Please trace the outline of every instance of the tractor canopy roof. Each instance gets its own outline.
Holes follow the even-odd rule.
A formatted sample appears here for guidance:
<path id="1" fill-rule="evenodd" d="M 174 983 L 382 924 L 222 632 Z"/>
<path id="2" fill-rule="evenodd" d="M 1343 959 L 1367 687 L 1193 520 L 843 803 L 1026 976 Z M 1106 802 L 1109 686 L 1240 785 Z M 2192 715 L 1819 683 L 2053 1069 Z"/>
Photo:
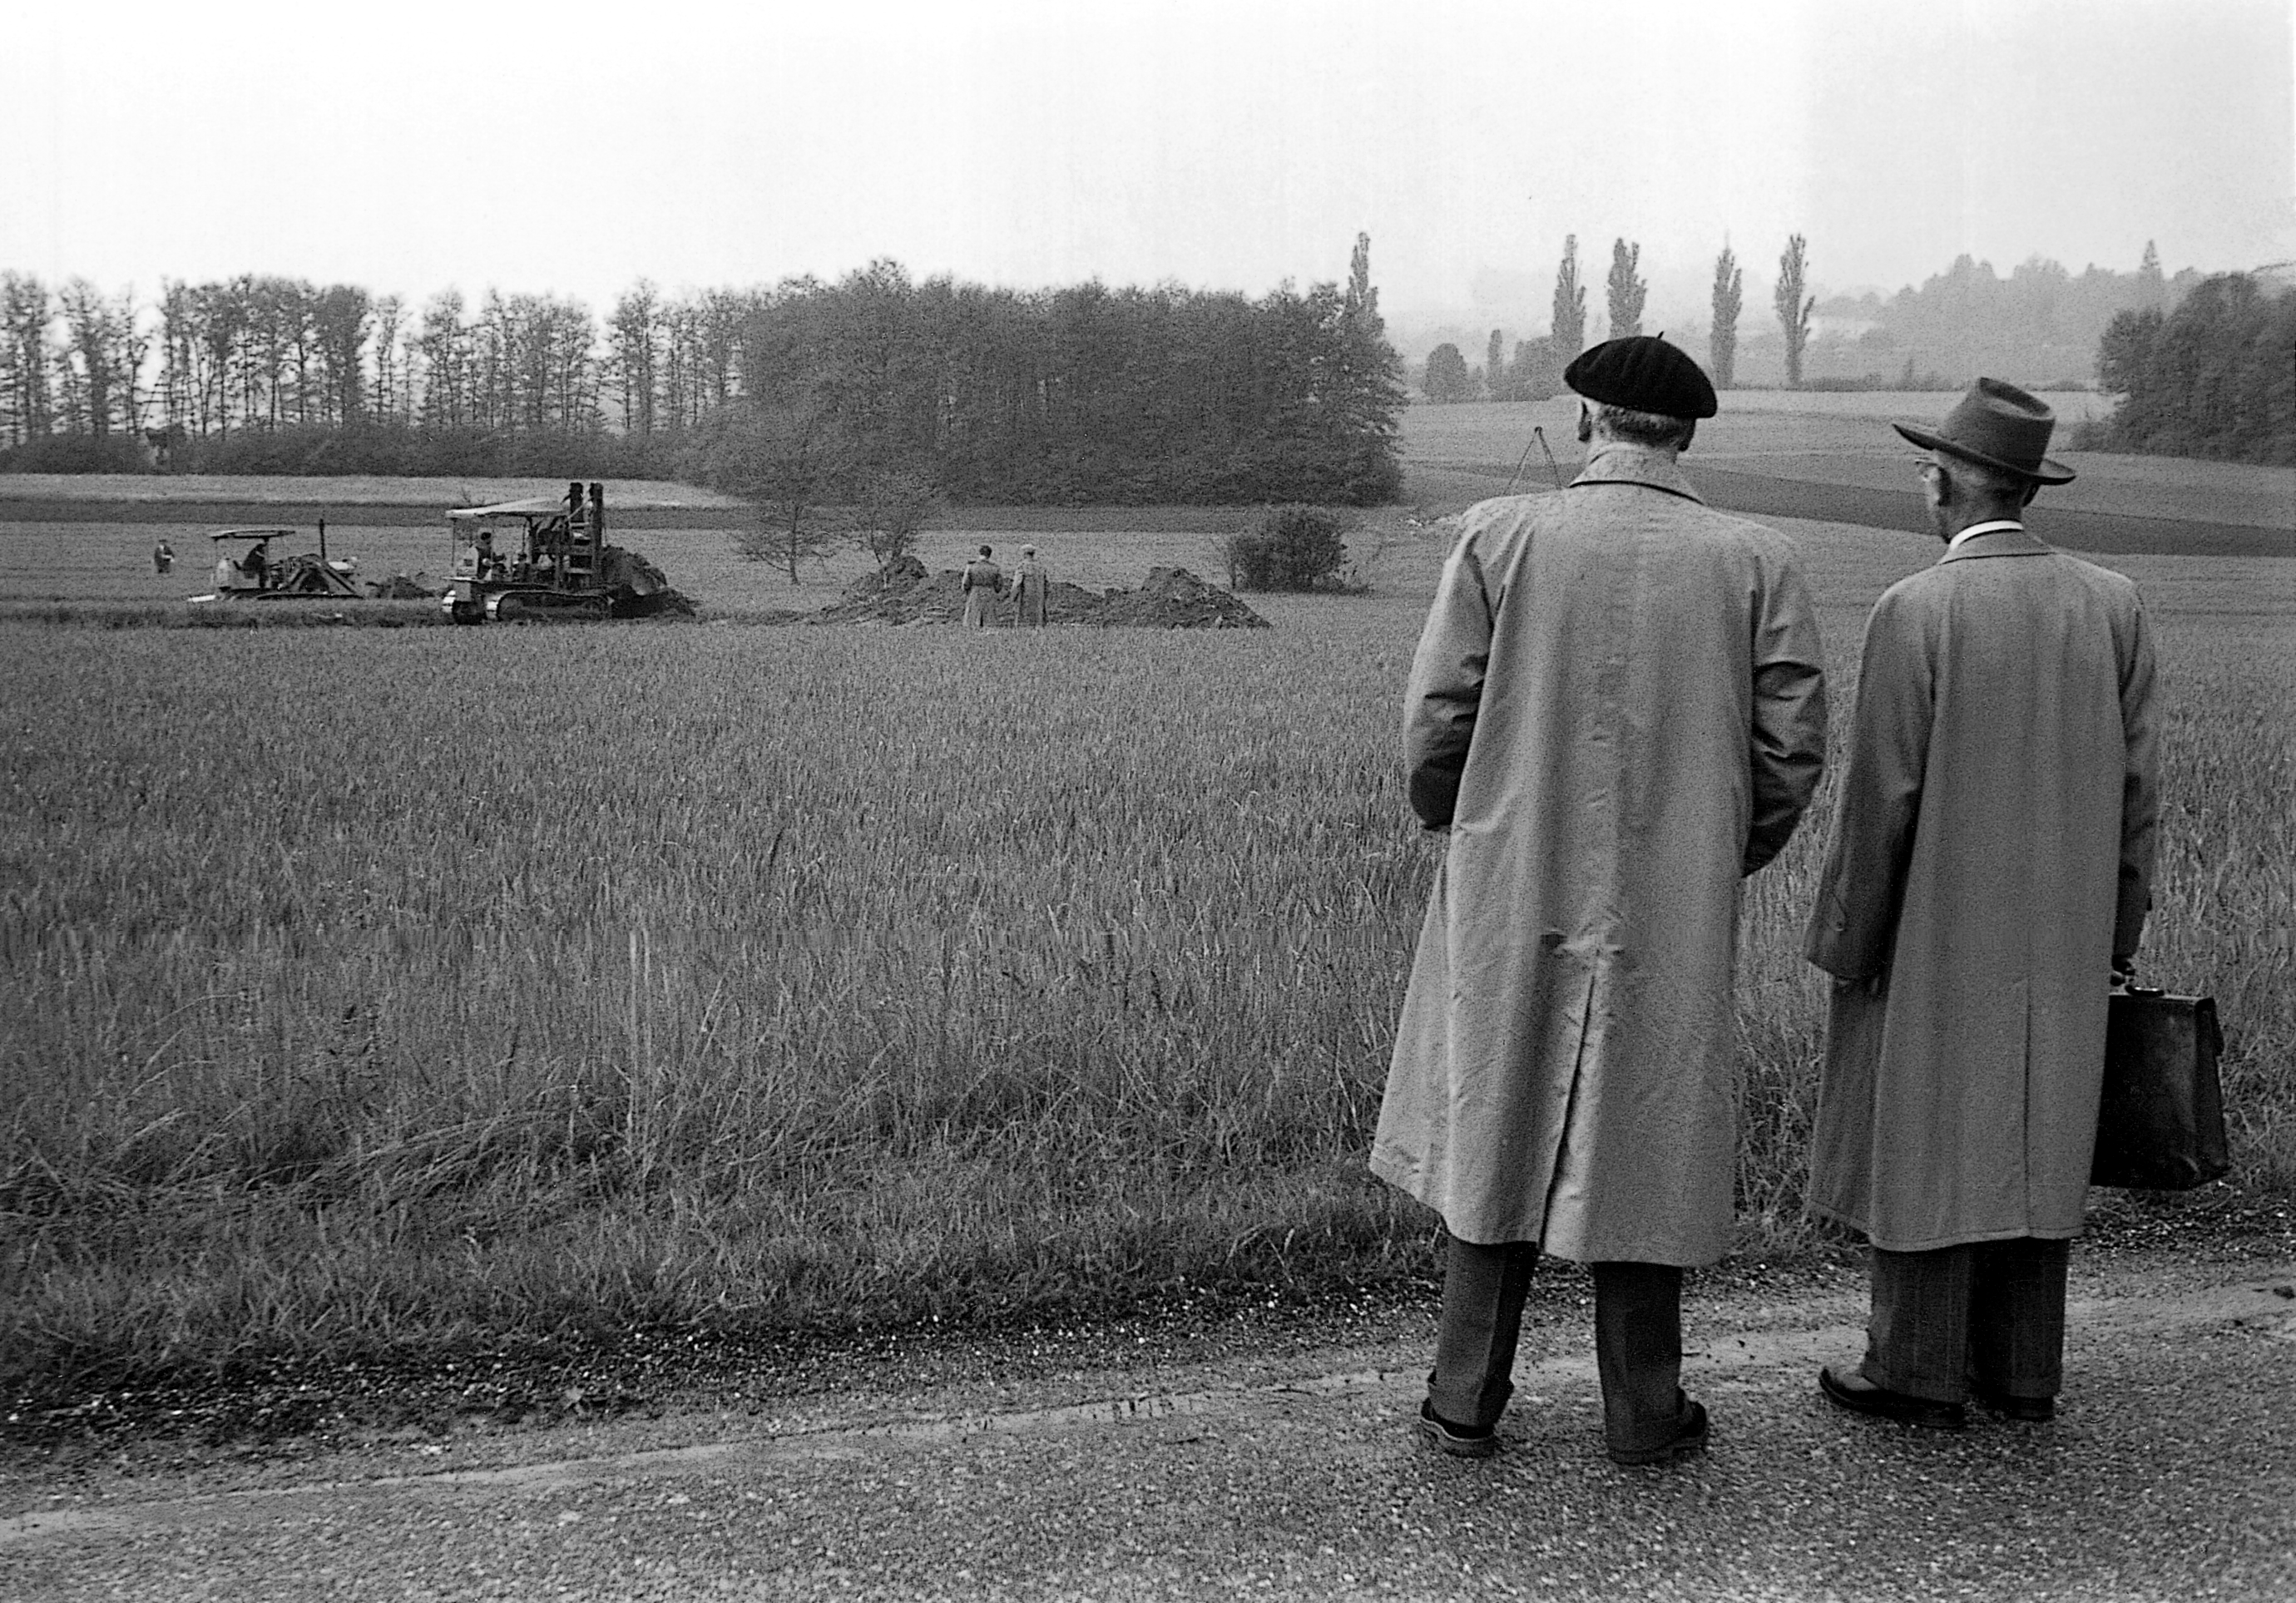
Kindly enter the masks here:
<path id="1" fill-rule="evenodd" d="M 542 496 L 477 507 L 462 507 L 448 509 L 447 515 L 450 519 L 461 522 L 473 522 L 497 519 L 548 517 L 565 514 L 567 508 L 564 497 Z"/>
<path id="2" fill-rule="evenodd" d="M 242 540 L 260 542 L 275 538 L 286 539 L 295 537 L 296 530 L 286 528 L 248 528 L 224 529 L 212 532 L 209 537 L 213 541 Z"/>

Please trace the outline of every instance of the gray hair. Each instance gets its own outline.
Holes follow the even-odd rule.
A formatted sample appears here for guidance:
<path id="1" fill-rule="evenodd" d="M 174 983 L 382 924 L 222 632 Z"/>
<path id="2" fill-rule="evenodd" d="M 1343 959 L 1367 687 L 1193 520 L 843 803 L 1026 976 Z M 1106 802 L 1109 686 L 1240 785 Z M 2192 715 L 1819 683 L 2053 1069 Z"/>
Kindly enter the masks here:
<path id="1" fill-rule="evenodd" d="M 1688 446 L 1695 431 L 1696 421 L 1624 407 L 1603 402 L 1589 402 L 1595 431 L 1609 438 L 1655 447 L 1680 450 Z"/>
<path id="2" fill-rule="evenodd" d="M 1931 454 L 1939 470 L 1964 489 L 1972 499 L 2016 505 L 2025 504 L 2036 482 L 2021 475 L 1995 469 L 1940 449 Z"/>

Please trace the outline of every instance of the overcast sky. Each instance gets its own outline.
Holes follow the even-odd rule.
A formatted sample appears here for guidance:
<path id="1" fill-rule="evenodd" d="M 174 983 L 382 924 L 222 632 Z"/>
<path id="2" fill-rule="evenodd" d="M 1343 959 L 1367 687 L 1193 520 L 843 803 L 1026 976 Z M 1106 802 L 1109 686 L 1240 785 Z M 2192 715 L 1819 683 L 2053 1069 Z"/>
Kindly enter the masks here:
<path id="1" fill-rule="evenodd" d="M 841 274 L 888 256 L 913 272 L 1015 286 L 1168 282 L 1249 292 L 1342 277 L 1361 230 L 1390 322 L 1425 325 L 1450 315 L 1541 328 L 1562 236 L 1576 233 L 1597 307 L 1613 236 L 1640 241 L 1657 321 L 1702 322 L 1711 260 L 1726 236 L 1748 267 L 1750 314 L 1762 308 L 1785 235 L 1805 233 L 1816 283 L 1829 290 L 1915 283 L 1967 249 L 2005 271 L 2031 254 L 2130 269 L 2150 237 L 2169 268 L 2234 269 L 2296 255 L 2296 0 L 1655 0 L 1604 6 L 1580 0 L 819 0 L 352 4 L 21 0 L 0 45 L 0 267 L 153 294 L 161 280 L 277 273 L 422 299 L 446 286 L 572 294 L 601 313 L 640 274 L 670 290 Z"/>

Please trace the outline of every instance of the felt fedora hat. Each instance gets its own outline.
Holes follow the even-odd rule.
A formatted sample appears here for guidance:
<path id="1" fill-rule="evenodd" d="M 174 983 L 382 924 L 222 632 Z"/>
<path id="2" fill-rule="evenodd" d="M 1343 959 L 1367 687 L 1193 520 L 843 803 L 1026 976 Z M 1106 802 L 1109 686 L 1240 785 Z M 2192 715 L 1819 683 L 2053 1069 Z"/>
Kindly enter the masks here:
<path id="1" fill-rule="evenodd" d="M 2054 427 L 2054 413 L 2046 405 L 2025 390 L 1997 380 L 1980 377 L 1935 430 L 1907 423 L 1892 424 L 1898 433 L 1912 443 L 2043 484 L 2063 484 L 2076 478 L 2074 471 L 2044 454 Z"/>

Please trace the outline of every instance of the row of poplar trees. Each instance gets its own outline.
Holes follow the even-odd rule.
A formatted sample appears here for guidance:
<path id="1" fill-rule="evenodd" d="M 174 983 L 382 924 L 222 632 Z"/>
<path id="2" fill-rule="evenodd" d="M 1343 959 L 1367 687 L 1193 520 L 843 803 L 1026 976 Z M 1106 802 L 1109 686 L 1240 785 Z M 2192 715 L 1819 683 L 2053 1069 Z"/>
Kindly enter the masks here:
<path id="1" fill-rule="evenodd" d="M 1586 347 L 1587 290 L 1580 277 L 1576 234 L 1567 236 L 1554 285 L 1549 336 L 1515 342 L 1510 356 L 1499 330 L 1492 331 L 1479 393 L 1498 400 L 1544 399 L 1560 392 L 1563 370 Z M 1774 300 L 1784 339 L 1788 387 L 1800 387 L 1816 298 L 1808 290 L 1808 263 L 1805 236 L 1793 234 L 1781 256 Z M 1709 347 L 1710 373 L 1718 388 L 1734 383 L 1738 322 L 1742 307 L 1743 274 L 1732 249 L 1726 244 L 1715 264 Z M 1610 338 L 1640 335 L 1649 285 L 1639 271 L 1640 244 L 1616 239 L 1605 286 Z M 1429 355 L 1423 388 L 1431 401 L 1444 402 L 1476 398 L 1480 387 L 1457 347 L 1445 343 Z"/>
<path id="2" fill-rule="evenodd" d="M 174 470 L 723 476 L 728 439 L 791 433 L 828 442 L 856 474 L 898 468 L 960 502 L 1176 501 L 1378 503 L 1399 492 L 1403 383 L 1370 280 L 1368 236 L 1357 236 L 1348 280 L 1258 296 L 1171 287 L 1013 290 L 935 277 L 920 283 L 885 260 L 840 279 L 668 297 L 644 281 L 622 296 L 603 325 L 578 300 L 490 291 L 474 306 L 448 290 L 412 315 L 401 300 L 349 286 L 261 277 L 165 287 L 152 316 L 76 279 L 53 294 L 32 277 L 0 273 L 0 469 L 130 468 L 154 455 Z"/>

